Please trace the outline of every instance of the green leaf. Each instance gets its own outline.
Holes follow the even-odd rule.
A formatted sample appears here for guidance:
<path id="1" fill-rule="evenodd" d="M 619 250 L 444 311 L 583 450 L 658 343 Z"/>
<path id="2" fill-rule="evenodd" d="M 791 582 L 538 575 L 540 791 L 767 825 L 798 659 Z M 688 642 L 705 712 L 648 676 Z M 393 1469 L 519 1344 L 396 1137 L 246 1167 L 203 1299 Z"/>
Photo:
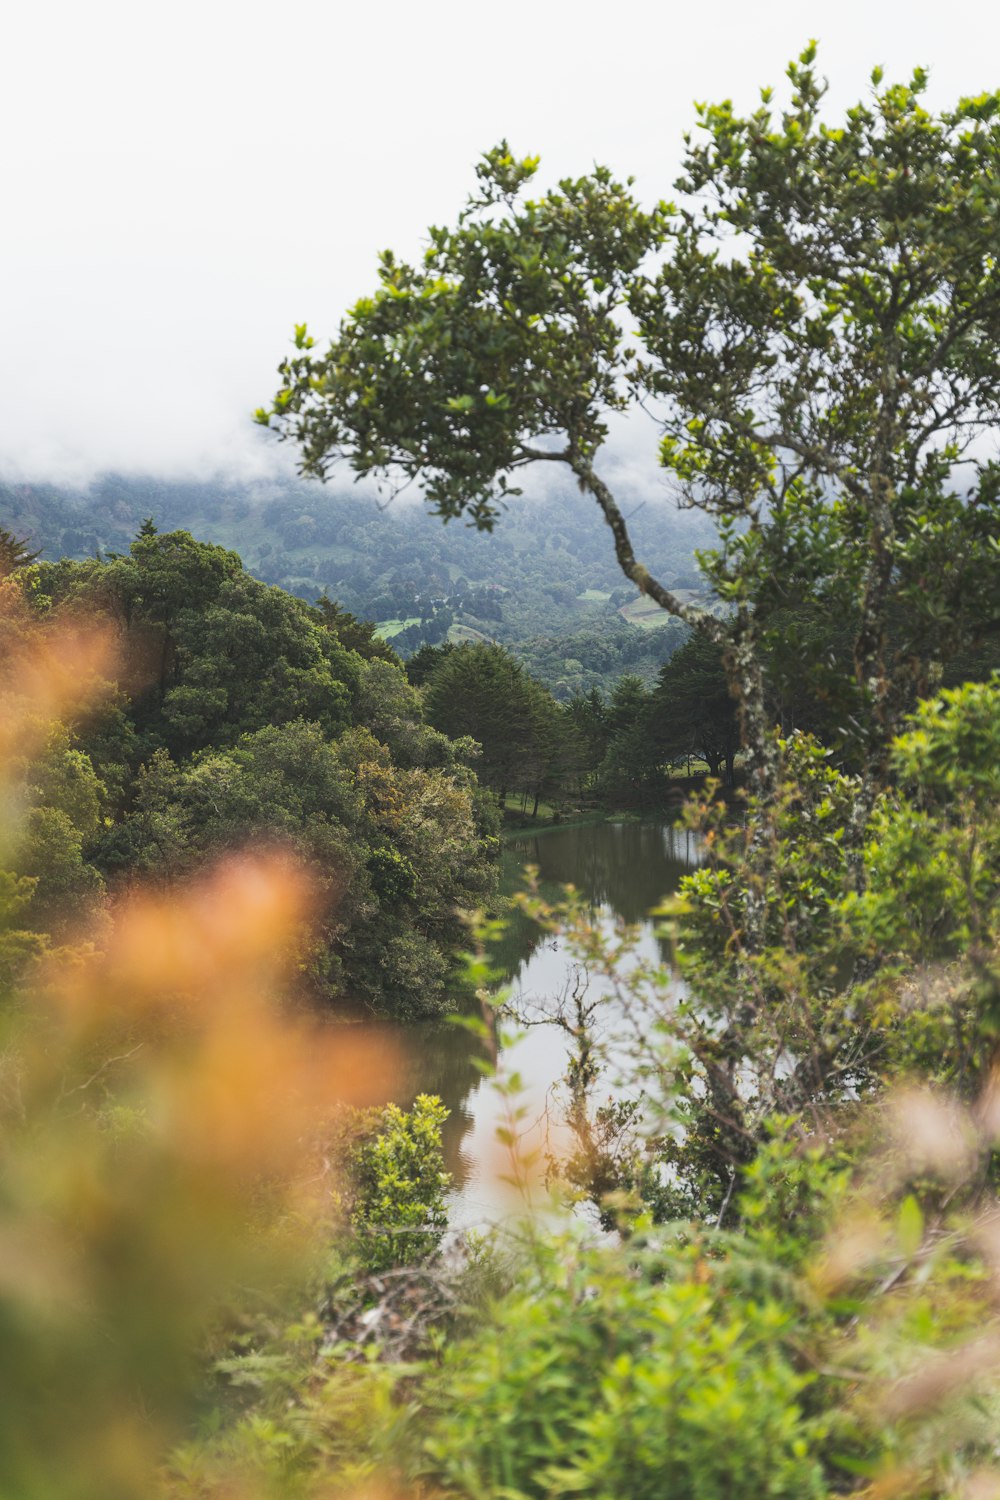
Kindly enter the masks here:
<path id="1" fill-rule="evenodd" d="M 911 1257 L 918 1251 L 923 1237 L 924 1219 L 923 1213 L 915 1196 L 911 1193 L 903 1201 L 898 1210 L 896 1232 L 899 1249 L 904 1256 Z"/>

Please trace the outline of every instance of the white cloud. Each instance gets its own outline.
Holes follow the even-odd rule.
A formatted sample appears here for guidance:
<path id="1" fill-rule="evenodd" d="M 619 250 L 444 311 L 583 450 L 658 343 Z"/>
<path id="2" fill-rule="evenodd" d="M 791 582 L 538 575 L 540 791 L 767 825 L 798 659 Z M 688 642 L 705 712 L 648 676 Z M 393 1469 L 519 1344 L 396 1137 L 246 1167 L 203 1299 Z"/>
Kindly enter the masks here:
<path id="1" fill-rule="evenodd" d="M 34 0 L 8 17 L 0 69 L 0 123 L 7 146 L 0 178 L 5 224 L 0 311 L 0 474 L 79 480 L 104 469 L 186 475 L 224 468 L 253 476 L 286 461 L 263 448 L 248 413 L 270 396 L 292 324 L 305 318 L 320 337 L 333 331 L 342 308 L 372 285 L 376 250 L 387 243 L 412 253 L 428 223 L 452 218 L 469 187 L 476 156 L 505 133 L 518 150 L 542 152 L 548 175 L 580 172 L 597 159 L 637 178 L 648 198 L 669 192 L 694 97 L 754 101 L 759 84 L 779 80 L 785 61 L 816 33 L 838 104 L 859 93 L 877 60 L 894 76 L 930 62 L 937 101 L 994 86 L 1000 12 L 980 9 L 973 31 L 939 3 L 841 4 L 778 0 L 764 7 L 724 0 L 708 8 L 643 0 L 621 7 L 550 0 L 508 0 L 502 8 L 445 0 L 431 8 L 390 0 L 376 8 L 307 0 L 283 8 L 258 0 L 182 0 L 156 7 L 119 0 Z M 632 473 L 655 485 L 636 444 Z"/>

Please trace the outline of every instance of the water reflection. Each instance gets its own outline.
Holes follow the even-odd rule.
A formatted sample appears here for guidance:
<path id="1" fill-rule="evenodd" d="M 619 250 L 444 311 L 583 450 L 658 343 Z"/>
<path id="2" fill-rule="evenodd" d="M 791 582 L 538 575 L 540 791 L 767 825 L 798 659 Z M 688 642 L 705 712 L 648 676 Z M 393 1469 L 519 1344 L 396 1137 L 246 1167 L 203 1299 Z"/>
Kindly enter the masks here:
<path id="1" fill-rule="evenodd" d="M 609 930 L 617 919 L 642 927 L 641 956 L 657 961 L 663 957 L 649 912 L 676 888 L 681 876 L 700 862 L 696 836 L 658 821 L 625 821 L 554 829 L 514 839 L 505 850 L 504 889 L 509 893 L 521 888 L 524 865 L 537 865 L 542 895 L 555 899 L 564 884 L 573 884 L 589 904 L 595 921 Z M 387 1029 L 387 1041 L 402 1053 L 402 1073 L 396 1088 L 397 1101 L 406 1108 L 420 1091 L 439 1095 L 451 1113 L 444 1132 L 446 1167 L 452 1175 L 452 1222 L 472 1225 L 500 1217 L 512 1206 L 497 1178 L 496 1126 L 503 1119 L 503 1104 L 475 1066 L 486 1053 L 483 1044 L 461 1027 L 443 1022 Z M 501 938 L 491 947 L 489 960 L 526 1006 L 535 998 L 558 995 L 565 988 L 571 965 L 560 943 L 515 909 Z M 532 1115 L 542 1115 L 552 1087 L 565 1069 L 565 1038 L 556 1028 L 538 1027 L 528 1032 L 505 1061 L 521 1074 Z"/>
<path id="2" fill-rule="evenodd" d="M 511 865 L 537 864 L 543 884 L 552 887 L 573 883 L 596 911 L 605 907 L 630 925 L 645 921 L 651 909 L 666 895 L 676 890 L 680 876 L 698 864 L 698 840 L 692 832 L 659 822 L 623 821 L 560 829 L 556 828 L 513 840 L 506 851 Z"/>

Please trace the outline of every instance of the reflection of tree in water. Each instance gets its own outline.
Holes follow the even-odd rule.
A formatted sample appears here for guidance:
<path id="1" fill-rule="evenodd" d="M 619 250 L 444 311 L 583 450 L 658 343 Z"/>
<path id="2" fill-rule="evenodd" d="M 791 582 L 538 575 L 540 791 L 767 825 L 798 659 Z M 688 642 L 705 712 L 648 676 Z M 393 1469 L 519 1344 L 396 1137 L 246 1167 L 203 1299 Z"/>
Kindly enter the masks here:
<path id="1" fill-rule="evenodd" d="M 664 897 L 674 891 L 682 874 L 696 866 L 700 859 L 695 835 L 659 822 L 629 821 L 553 830 L 512 841 L 511 852 L 522 864 L 537 864 L 544 887 L 549 888 L 572 883 L 595 908 L 609 907 L 628 924 L 641 923 Z"/>
<path id="2" fill-rule="evenodd" d="M 505 851 L 503 889 L 509 894 L 524 888 L 521 874 L 526 863 L 538 866 L 541 892 L 547 899 L 558 900 L 563 885 L 573 884 L 595 910 L 605 908 L 632 925 L 641 923 L 664 897 L 674 891 L 681 875 L 699 863 L 698 841 L 690 833 L 656 822 L 622 822 L 553 830 L 514 840 Z M 387 1047 L 399 1055 L 399 1071 L 392 1095 L 401 1108 L 409 1108 L 418 1093 L 437 1094 L 450 1112 L 443 1131 L 445 1163 L 455 1189 L 462 1189 L 470 1173 L 461 1156 L 462 1143 L 472 1123 L 471 1098 L 482 1078 L 474 1062 L 487 1056 L 485 1044 L 465 1028 L 446 1021 L 406 1024 L 383 1023 Z M 515 978 L 542 943 L 553 940 L 517 908 L 504 914 L 504 931 L 489 944 L 488 957 L 500 983 Z M 476 1001 L 465 999 L 458 1009 L 476 1017 L 481 1013 Z"/>
<path id="3" fill-rule="evenodd" d="M 626 821 L 550 830 L 513 839 L 504 854 L 503 889 L 509 893 L 523 888 L 523 867 L 528 864 L 538 867 L 540 892 L 547 900 L 558 901 L 563 886 L 573 884 L 589 904 L 595 919 L 602 911 L 635 926 L 648 920 L 652 910 L 677 889 L 681 876 L 701 863 L 701 849 L 697 835 L 661 822 Z M 504 934 L 491 945 L 490 956 L 503 981 L 513 979 L 547 938 L 537 925 L 516 908 L 507 916 Z M 659 942 L 663 962 L 671 960 L 669 944 Z"/>
<path id="4" fill-rule="evenodd" d="M 488 960 L 500 984 L 509 981 L 531 957 L 545 937 L 539 926 L 517 907 L 514 906 L 502 912 L 503 930 L 488 944 Z M 509 895 L 526 889 L 523 873 L 525 864 L 537 862 L 521 855 L 520 844 L 513 852 L 505 850 L 502 877 L 502 892 Z M 559 894 L 558 888 L 543 880 L 540 884 L 543 895 L 548 899 L 556 899 Z"/>

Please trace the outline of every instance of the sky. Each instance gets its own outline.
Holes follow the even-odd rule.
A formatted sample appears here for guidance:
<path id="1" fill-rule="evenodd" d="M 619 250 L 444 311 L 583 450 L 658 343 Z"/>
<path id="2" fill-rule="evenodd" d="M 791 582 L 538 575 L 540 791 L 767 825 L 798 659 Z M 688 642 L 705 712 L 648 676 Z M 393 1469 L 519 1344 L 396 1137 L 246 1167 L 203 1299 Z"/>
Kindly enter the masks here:
<path id="1" fill-rule="evenodd" d="M 84 484 L 98 472 L 253 478 L 290 464 L 290 455 L 252 425 L 250 412 L 271 398 L 294 323 L 305 321 L 320 340 L 333 334 L 344 308 L 373 287 L 378 249 L 418 254 L 427 224 L 452 220 L 471 186 L 477 156 L 505 135 L 519 154 L 542 154 L 542 182 L 586 171 L 596 160 L 637 178 L 637 192 L 648 202 L 670 194 L 695 101 L 727 98 L 752 109 L 763 83 L 780 84 L 787 60 L 816 36 L 832 111 L 860 97 L 876 62 L 894 79 L 929 65 L 934 105 L 1000 85 L 1000 7 L 880 0 L 686 2 L 633 0 L 593 5 L 582 0 L 345 4 L 340 0 L 238 0 L 30 0 L 8 10 L 0 59 L 1 196 L 6 224 L 0 242 L 0 479 Z M 623 461 L 641 468 L 649 434 L 624 431 L 617 440 Z"/>

